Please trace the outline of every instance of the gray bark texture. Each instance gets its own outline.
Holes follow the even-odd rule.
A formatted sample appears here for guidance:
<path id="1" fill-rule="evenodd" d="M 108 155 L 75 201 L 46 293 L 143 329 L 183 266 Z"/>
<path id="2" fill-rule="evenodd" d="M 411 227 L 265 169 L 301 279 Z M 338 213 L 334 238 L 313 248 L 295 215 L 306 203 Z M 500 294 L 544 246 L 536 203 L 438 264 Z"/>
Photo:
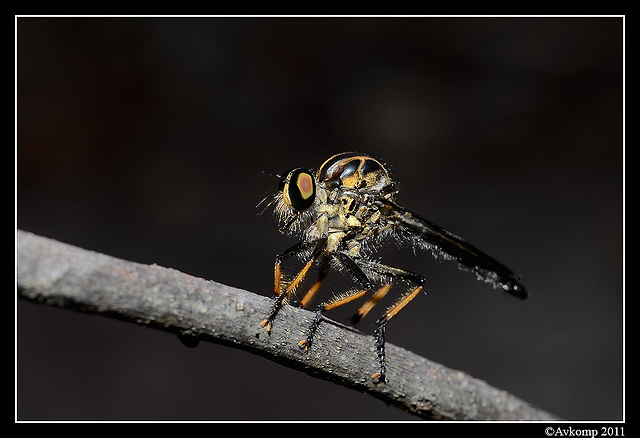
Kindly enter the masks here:
<path id="1" fill-rule="evenodd" d="M 387 344 L 388 383 L 374 384 L 370 376 L 377 368 L 377 358 L 372 337 L 328 319 L 323 320 L 311 349 L 305 352 L 297 347 L 297 342 L 304 338 L 314 313 L 287 305 L 282 309 L 270 335 L 259 324 L 270 311 L 271 299 L 243 290 L 188 275 L 173 269 L 131 262 L 75 247 L 19 230 L 17 234 L 17 292 L 19 298 L 43 304 L 110 317 L 177 334 L 186 342 L 212 342 L 242 349 L 312 375 L 371 395 L 424 419 L 436 420 L 556 420 L 554 416 L 461 371 L 452 370 L 394 345 Z"/>

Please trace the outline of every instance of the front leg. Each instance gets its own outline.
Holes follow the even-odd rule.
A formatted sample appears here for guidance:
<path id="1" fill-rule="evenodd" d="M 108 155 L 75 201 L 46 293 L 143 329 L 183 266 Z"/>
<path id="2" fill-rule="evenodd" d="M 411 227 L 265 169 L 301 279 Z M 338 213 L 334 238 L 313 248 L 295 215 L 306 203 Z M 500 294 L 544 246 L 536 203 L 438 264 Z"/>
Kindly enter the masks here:
<path id="1" fill-rule="evenodd" d="M 273 323 L 277 315 L 283 304 L 284 300 L 288 295 L 304 278 L 313 263 L 313 259 L 308 261 L 302 269 L 297 275 L 294 279 L 280 295 L 276 296 L 270 313 L 268 317 L 261 322 L 261 327 L 266 327 L 268 333 L 270 333 Z"/>
<path id="2" fill-rule="evenodd" d="M 289 248 L 285 251 L 277 255 L 275 260 L 274 273 L 274 297 L 280 296 L 282 291 L 281 288 L 282 275 L 281 272 L 281 265 L 284 260 L 293 256 L 296 256 L 306 250 L 310 247 L 311 243 L 302 241 Z"/>
<path id="3" fill-rule="evenodd" d="M 303 280 L 314 261 L 321 253 L 326 243 L 326 239 L 321 239 L 313 242 L 300 242 L 278 255 L 276 257 L 274 272 L 275 276 L 274 281 L 274 301 L 269 316 L 260 323 L 261 327 L 266 327 L 268 333 L 270 333 L 273 323 L 286 298 Z M 311 246 L 315 246 L 310 258 L 292 281 L 287 286 L 284 290 L 281 290 L 282 275 L 280 267 L 282 262 L 289 257 L 296 256 L 309 249 Z"/>

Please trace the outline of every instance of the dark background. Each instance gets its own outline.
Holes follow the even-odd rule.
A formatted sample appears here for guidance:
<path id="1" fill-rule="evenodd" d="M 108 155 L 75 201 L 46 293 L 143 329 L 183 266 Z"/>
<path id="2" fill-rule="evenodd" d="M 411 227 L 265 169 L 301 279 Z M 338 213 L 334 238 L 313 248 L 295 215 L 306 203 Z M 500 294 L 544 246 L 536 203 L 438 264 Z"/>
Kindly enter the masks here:
<path id="1" fill-rule="evenodd" d="M 398 202 L 467 239 L 520 273 L 532 296 L 526 303 L 498 293 L 450 264 L 436 262 L 428 254 L 390 248 L 379 253 L 387 263 L 426 274 L 427 289 L 389 324 L 387 340 L 450 367 L 465 371 L 557 415 L 569 419 L 622 419 L 623 285 L 622 266 L 623 148 L 622 18 L 23 18 L 17 19 L 17 226 L 21 229 L 128 260 L 172 267 L 191 274 L 270 296 L 275 255 L 295 242 L 279 234 L 271 213 L 259 214 L 258 202 L 278 188 L 274 174 L 294 166 L 317 167 L 332 154 L 347 150 L 365 151 L 387 163 L 402 185 Z M 22 420 L 259 420 L 316 419 L 385 420 L 414 418 L 369 396 L 294 371 L 244 351 L 207 343 L 188 350 L 172 335 L 113 320 L 18 301 L 17 306 L 17 419 Z M 364 320 L 359 329 L 371 332 L 373 319 Z"/>

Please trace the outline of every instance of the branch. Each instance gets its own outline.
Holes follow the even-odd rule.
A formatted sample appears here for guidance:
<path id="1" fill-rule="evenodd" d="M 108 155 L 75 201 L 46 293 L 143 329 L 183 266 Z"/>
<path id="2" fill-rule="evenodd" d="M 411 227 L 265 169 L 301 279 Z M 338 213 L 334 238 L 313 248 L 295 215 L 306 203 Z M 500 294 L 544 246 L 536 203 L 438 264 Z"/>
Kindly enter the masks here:
<path id="1" fill-rule="evenodd" d="M 296 345 L 304 336 L 314 314 L 303 309 L 284 306 L 270 336 L 260 329 L 260 323 L 269 312 L 272 300 L 249 292 L 191 276 L 172 269 L 129 262 L 17 230 L 17 288 L 19 297 L 43 304 L 111 317 L 177 334 L 186 342 L 208 341 L 243 349 L 290 367 L 371 395 L 425 419 L 474 420 L 555 420 L 554 416 L 463 372 L 452 370 L 391 344 L 387 344 L 388 383 L 375 385 L 370 378 L 371 370 L 378 369 L 373 338 L 326 318 L 320 326 L 316 340 L 309 351 L 302 351 Z"/>

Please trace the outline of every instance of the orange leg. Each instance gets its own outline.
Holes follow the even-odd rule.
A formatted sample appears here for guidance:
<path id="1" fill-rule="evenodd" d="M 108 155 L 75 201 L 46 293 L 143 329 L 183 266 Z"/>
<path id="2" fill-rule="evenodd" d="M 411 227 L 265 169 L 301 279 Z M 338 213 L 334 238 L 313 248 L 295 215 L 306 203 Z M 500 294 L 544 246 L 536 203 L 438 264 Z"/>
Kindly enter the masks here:
<path id="1" fill-rule="evenodd" d="M 292 281 L 287 287 L 282 295 L 287 295 L 296 288 L 302 281 L 306 275 L 313 263 L 313 260 L 309 260 L 305 265 Z"/>
<path id="2" fill-rule="evenodd" d="M 336 297 L 325 304 L 320 305 L 318 309 L 315 313 L 314 321 L 310 327 L 306 338 L 298 343 L 298 345 L 301 349 L 308 350 L 312 343 L 313 338 L 321 321 L 324 312 L 341 306 L 359 298 L 366 294 L 367 290 L 356 290 L 341 296 Z"/>
<path id="3" fill-rule="evenodd" d="M 399 299 L 396 303 L 389 307 L 385 313 L 377 322 L 378 326 L 375 331 L 375 342 L 378 355 L 380 370 L 372 375 L 374 383 L 382 383 L 386 382 L 386 367 L 385 344 L 385 340 L 384 336 L 386 325 L 390 319 L 394 316 L 412 300 L 424 289 L 421 283 L 419 285 Z"/>
<path id="4" fill-rule="evenodd" d="M 306 308 L 308 303 L 313 297 L 319 289 L 322 283 L 328 272 L 329 268 L 329 259 L 325 257 L 319 258 L 319 276 L 318 280 L 308 291 L 300 302 L 300 305 L 304 308 Z"/>
<path id="5" fill-rule="evenodd" d="M 383 317 L 388 321 L 394 316 L 412 300 L 423 290 L 423 286 L 416 286 L 410 293 L 406 294 L 386 311 Z"/>
<path id="6" fill-rule="evenodd" d="M 374 294 L 360 307 L 356 313 L 351 319 L 351 325 L 354 326 L 364 317 L 370 312 L 377 302 L 385 296 L 388 292 L 391 286 L 390 283 L 383 286 Z"/>
<path id="7" fill-rule="evenodd" d="M 268 332 L 270 332 L 273 322 L 283 303 L 285 298 L 301 283 L 313 263 L 313 260 L 309 260 L 306 264 L 281 294 L 278 294 L 269 316 L 260 323 L 261 327 L 266 327 Z M 276 264 L 276 274 L 279 274 L 279 264 Z M 276 279 L 276 287 L 280 289 L 280 282 Z"/>
<path id="8" fill-rule="evenodd" d="M 280 261 L 276 261 L 274 271 L 274 296 L 279 296 L 281 291 L 280 292 L 281 282 L 281 263 Z"/>
<path id="9" fill-rule="evenodd" d="M 310 289 L 305 295 L 300 302 L 301 307 L 306 307 L 307 304 L 315 294 L 318 290 L 322 283 L 322 280 L 318 280 Z"/>
<path id="10" fill-rule="evenodd" d="M 337 297 L 333 299 L 329 302 L 323 306 L 325 312 L 341 306 L 359 298 L 366 294 L 368 292 L 365 290 L 360 290 L 358 291 L 353 291 L 343 296 Z"/>

